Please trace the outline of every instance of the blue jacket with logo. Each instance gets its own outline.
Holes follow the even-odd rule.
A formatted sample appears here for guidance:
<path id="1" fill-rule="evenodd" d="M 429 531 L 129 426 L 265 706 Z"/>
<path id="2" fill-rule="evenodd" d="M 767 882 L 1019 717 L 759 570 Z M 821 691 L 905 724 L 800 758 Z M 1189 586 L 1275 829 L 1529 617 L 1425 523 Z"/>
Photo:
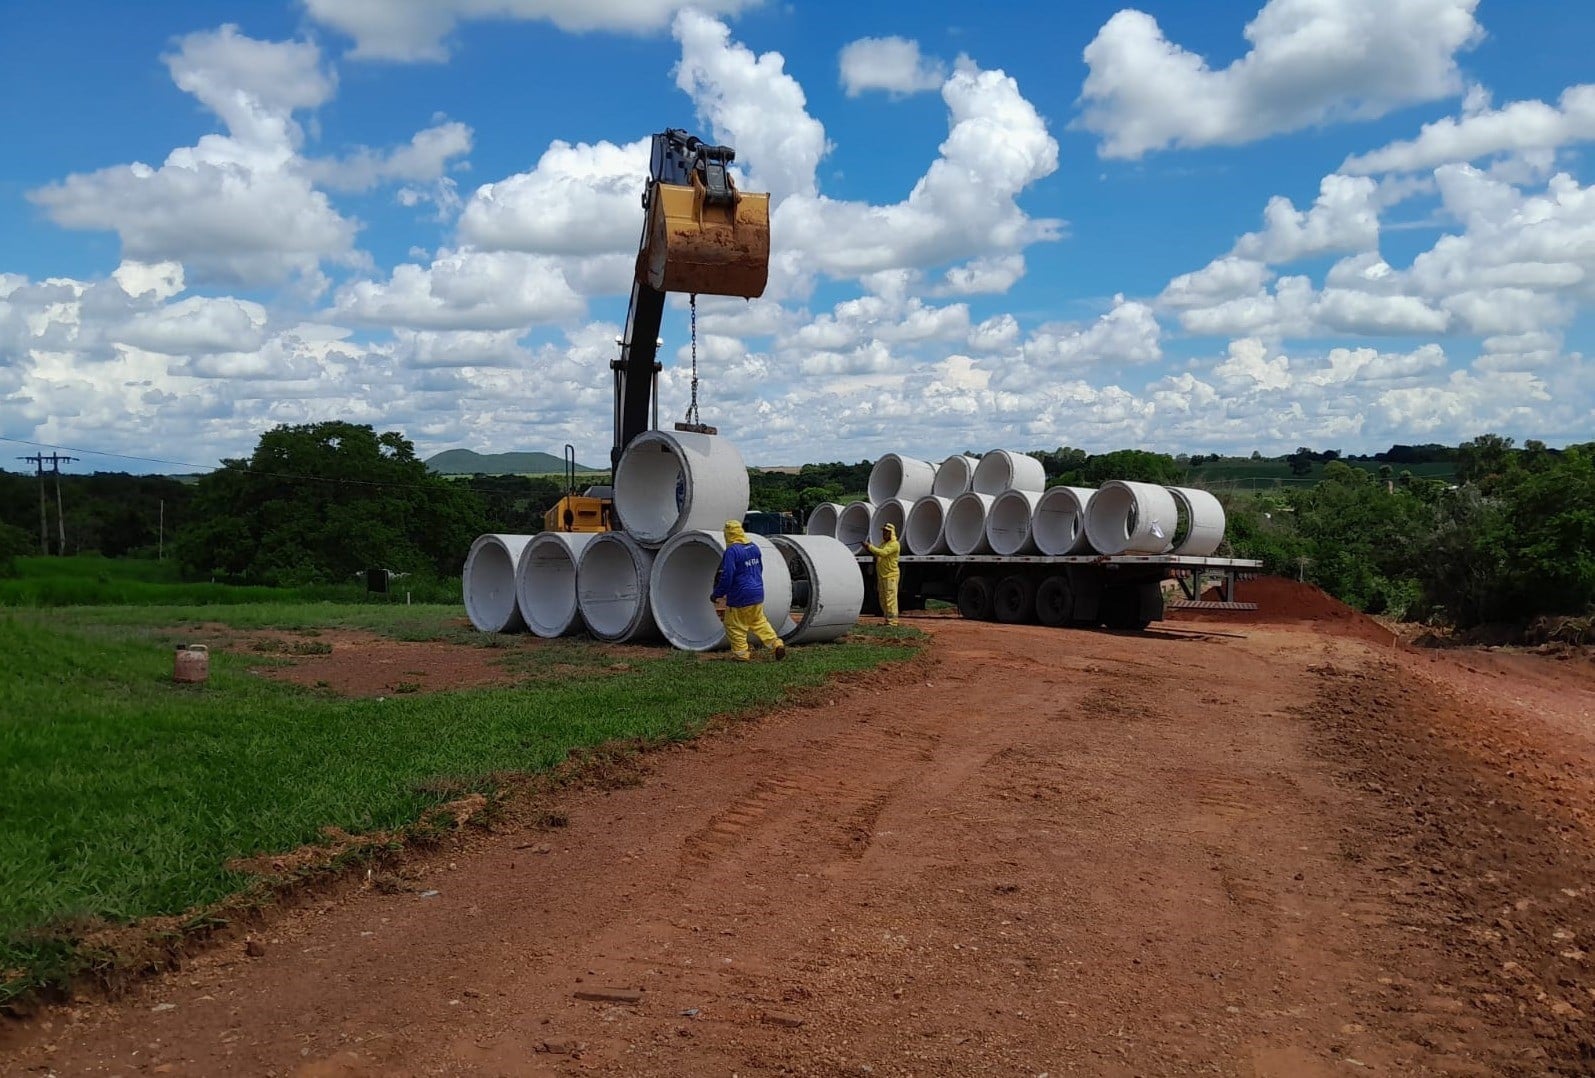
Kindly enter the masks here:
<path id="1" fill-rule="evenodd" d="M 762 559 L 759 547 L 752 542 L 746 541 L 727 543 L 717 576 L 712 598 L 725 598 L 729 607 L 744 607 L 763 603 L 764 597 L 762 574 Z"/>

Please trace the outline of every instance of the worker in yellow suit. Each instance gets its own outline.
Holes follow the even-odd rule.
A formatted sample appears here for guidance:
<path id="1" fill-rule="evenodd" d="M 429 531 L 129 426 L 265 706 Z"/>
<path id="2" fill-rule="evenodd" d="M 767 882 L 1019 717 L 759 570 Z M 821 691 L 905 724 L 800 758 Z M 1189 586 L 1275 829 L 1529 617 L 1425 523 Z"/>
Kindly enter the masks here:
<path id="1" fill-rule="evenodd" d="M 724 526 L 725 550 L 711 597 L 712 601 L 724 598 L 727 604 L 724 626 L 733 658 L 745 662 L 751 658 L 748 641 L 750 631 L 779 660 L 786 657 L 785 646 L 763 612 L 764 590 L 762 575 L 762 557 L 759 547 L 746 537 L 742 525 L 736 521 L 727 521 Z"/>
<path id="2" fill-rule="evenodd" d="M 878 599 L 887 625 L 898 625 L 898 589 L 900 573 L 899 566 L 900 543 L 897 539 L 895 526 L 887 522 L 883 527 L 883 542 L 878 546 L 865 542 L 865 547 L 875 559 L 875 575 Z"/>

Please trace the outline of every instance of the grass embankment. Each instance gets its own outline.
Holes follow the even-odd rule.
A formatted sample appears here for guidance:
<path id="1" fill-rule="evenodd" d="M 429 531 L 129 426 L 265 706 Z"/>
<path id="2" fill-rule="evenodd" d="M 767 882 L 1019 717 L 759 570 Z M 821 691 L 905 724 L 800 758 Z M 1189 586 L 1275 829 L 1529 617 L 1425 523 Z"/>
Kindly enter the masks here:
<path id="1" fill-rule="evenodd" d="M 794 649 L 786 663 L 731 664 L 667 650 L 626 660 L 624 671 L 610 670 L 613 658 L 591 644 L 473 636 L 503 646 L 503 663 L 522 683 L 510 688 L 352 700 L 263 679 L 246 671 L 261 655 L 213 652 L 210 682 L 198 687 L 171 683 L 173 629 L 198 618 L 244 628 L 355 624 L 416 639 L 429 632 L 440 648 L 471 645 L 458 639 L 457 608 L 350 607 L 329 616 L 325 606 L 274 605 L 155 610 L 112 607 L 0 612 L 0 646 L 10 673 L 0 681 L 0 933 L 0 1002 L 44 985 L 61 985 L 94 961 L 77 944 L 94 925 L 202 910 L 259 882 L 227 862 L 315 843 L 329 825 L 357 835 L 413 825 L 433 806 L 473 791 L 491 793 L 505 776 L 551 769 L 575 750 L 615 741 L 685 739 L 713 716 L 775 704 L 789 690 L 914 654 L 886 638 Z"/>
<path id="2" fill-rule="evenodd" d="M 317 602 L 403 604 L 408 590 L 417 601 L 460 602 L 460 581 L 401 578 L 393 580 L 389 595 L 368 595 L 363 582 L 295 587 L 240 586 L 223 583 L 182 581 L 176 561 L 129 558 L 109 559 L 94 554 L 68 557 L 31 556 L 15 558 L 17 576 L 0 579 L 0 606 L 48 607 L 78 605 L 231 605 L 267 602 Z"/>

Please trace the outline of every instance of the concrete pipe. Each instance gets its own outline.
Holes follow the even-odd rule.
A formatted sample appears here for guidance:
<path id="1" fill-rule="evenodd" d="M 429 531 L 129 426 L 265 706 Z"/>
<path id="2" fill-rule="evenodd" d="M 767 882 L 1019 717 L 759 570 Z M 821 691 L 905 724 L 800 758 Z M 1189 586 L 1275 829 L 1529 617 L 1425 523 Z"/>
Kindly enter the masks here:
<path id="1" fill-rule="evenodd" d="M 992 495 L 970 491 L 953 500 L 945 515 L 944 534 L 947 545 L 952 554 L 961 556 L 990 552 L 991 548 L 986 536 L 986 520 L 995 499 Z"/>
<path id="2" fill-rule="evenodd" d="M 800 610 L 795 602 L 786 624 L 776 626 L 785 641 L 794 645 L 832 641 L 841 638 L 857 624 L 864 598 L 864 579 L 858 563 L 852 552 L 835 539 L 818 536 L 779 536 L 771 536 L 771 541 L 784 558 L 796 593 L 798 582 L 807 582 L 807 602 Z"/>
<path id="3" fill-rule="evenodd" d="M 649 576 L 656 555 L 630 535 L 618 531 L 595 536 L 581 552 L 577 565 L 577 595 L 580 614 L 593 636 L 611 642 L 655 640 L 659 635 L 649 601 Z"/>
<path id="4" fill-rule="evenodd" d="M 1086 531 L 1091 546 L 1102 555 L 1167 553 L 1172 546 L 1178 515 L 1174 496 L 1164 487 L 1146 483 L 1114 480 L 1104 484 L 1091 498 L 1086 515 Z"/>
<path id="5" fill-rule="evenodd" d="M 971 489 L 975 469 L 979 463 L 978 459 L 964 454 L 956 454 L 945 459 L 937 469 L 935 479 L 931 493 L 938 497 L 950 500 Z"/>
<path id="6" fill-rule="evenodd" d="M 893 498 L 877 505 L 871 517 L 870 534 L 870 542 L 877 545 L 884 541 L 884 525 L 892 524 L 900 542 L 903 541 L 907 515 L 914 502 Z"/>
<path id="7" fill-rule="evenodd" d="M 997 496 L 991 506 L 986 523 L 986 538 L 993 553 L 1006 556 L 1036 553 L 1037 547 L 1034 539 L 1032 517 L 1043 495 L 1032 491 L 1010 489 Z"/>
<path id="8" fill-rule="evenodd" d="M 540 637 L 553 638 L 581 631 L 583 627 L 577 600 L 577 564 L 580 554 L 595 537 L 592 533 L 543 532 L 531 540 L 519 560 L 516 577 L 516 595 L 523 619 L 531 632 Z"/>
<path id="9" fill-rule="evenodd" d="M 1224 540 L 1226 517 L 1222 504 L 1210 492 L 1196 488 L 1168 487 L 1174 498 L 1179 515 L 1175 545 L 1170 553 L 1191 556 L 1207 556 L 1213 554 Z"/>
<path id="10" fill-rule="evenodd" d="M 462 576 L 463 596 L 469 620 L 477 630 L 487 632 L 519 632 L 525 627 L 516 596 L 516 570 L 522 554 L 534 536 L 506 534 L 484 534 L 473 542 L 464 564 Z"/>
<path id="11" fill-rule="evenodd" d="M 703 652 L 727 647 L 723 622 L 710 597 L 725 549 L 725 542 L 721 531 L 696 530 L 679 534 L 659 549 L 653 563 L 649 581 L 650 597 L 657 625 L 667 641 L 681 650 Z M 761 551 L 765 597 L 764 610 L 772 625 L 779 630 L 789 619 L 793 586 L 784 555 L 763 535 L 748 536 Z"/>
<path id="12" fill-rule="evenodd" d="M 825 502 L 812 509 L 806 525 L 806 534 L 835 538 L 837 529 L 838 519 L 844 507 L 837 503 Z"/>
<path id="13" fill-rule="evenodd" d="M 910 504 L 919 498 L 931 493 L 937 469 L 928 462 L 895 454 L 887 454 L 876 462 L 871 471 L 867 487 L 869 501 L 877 505 L 892 499 L 900 499 Z"/>
<path id="14" fill-rule="evenodd" d="M 701 529 L 720 530 L 727 520 L 743 521 L 749 507 L 749 485 L 747 471 L 740 453 L 728 439 L 696 433 L 653 430 L 637 436 L 624 451 L 614 476 L 614 509 L 625 530 L 645 545 L 658 546 L 680 532 Z"/>
<path id="15" fill-rule="evenodd" d="M 875 507 L 870 501 L 856 501 L 846 506 L 839 515 L 834 537 L 856 553 L 861 551 L 863 543 L 868 540 Z"/>
<path id="16" fill-rule="evenodd" d="M 1087 488 L 1061 486 L 1050 488 L 1044 492 L 1032 516 L 1032 535 L 1040 554 L 1051 556 L 1086 554 L 1091 550 L 1085 527 L 1086 512 L 1095 491 Z"/>
<path id="17" fill-rule="evenodd" d="M 971 491 L 995 496 L 1009 489 L 1025 490 L 1040 493 L 1045 489 L 1046 481 L 1044 468 L 1040 461 L 1028 455 L 1005 450 L 994 450 L 980 458 L 972 478 Z"/>
<path id="18" fill-rule="evenodd" d="M 945 536 L 945 524 L 946 514 L 952 503 L 952 499 L 933 495 L 918 500 L 909 511 L 903 541 L 910 554 L 921 555 L 945 554 L 949 552 Z"/>

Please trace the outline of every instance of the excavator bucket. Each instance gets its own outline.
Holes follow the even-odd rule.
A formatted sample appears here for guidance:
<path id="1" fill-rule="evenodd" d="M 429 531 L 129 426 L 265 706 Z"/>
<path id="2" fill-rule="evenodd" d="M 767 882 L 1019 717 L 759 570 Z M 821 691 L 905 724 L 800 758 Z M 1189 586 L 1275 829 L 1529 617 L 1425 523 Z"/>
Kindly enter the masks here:
<path id="1" fill-rule="evenodd" d="M 732 200 L 716 203 L 705 198 L 705 187 L 695 178 L 691 185 L 656 183 L 649 213 L 647 241 L 639 256 L 638 274 L 657 291 L 757 298 L 767 285 L 770 242 L 768 194 L 736 192 Z"/>

